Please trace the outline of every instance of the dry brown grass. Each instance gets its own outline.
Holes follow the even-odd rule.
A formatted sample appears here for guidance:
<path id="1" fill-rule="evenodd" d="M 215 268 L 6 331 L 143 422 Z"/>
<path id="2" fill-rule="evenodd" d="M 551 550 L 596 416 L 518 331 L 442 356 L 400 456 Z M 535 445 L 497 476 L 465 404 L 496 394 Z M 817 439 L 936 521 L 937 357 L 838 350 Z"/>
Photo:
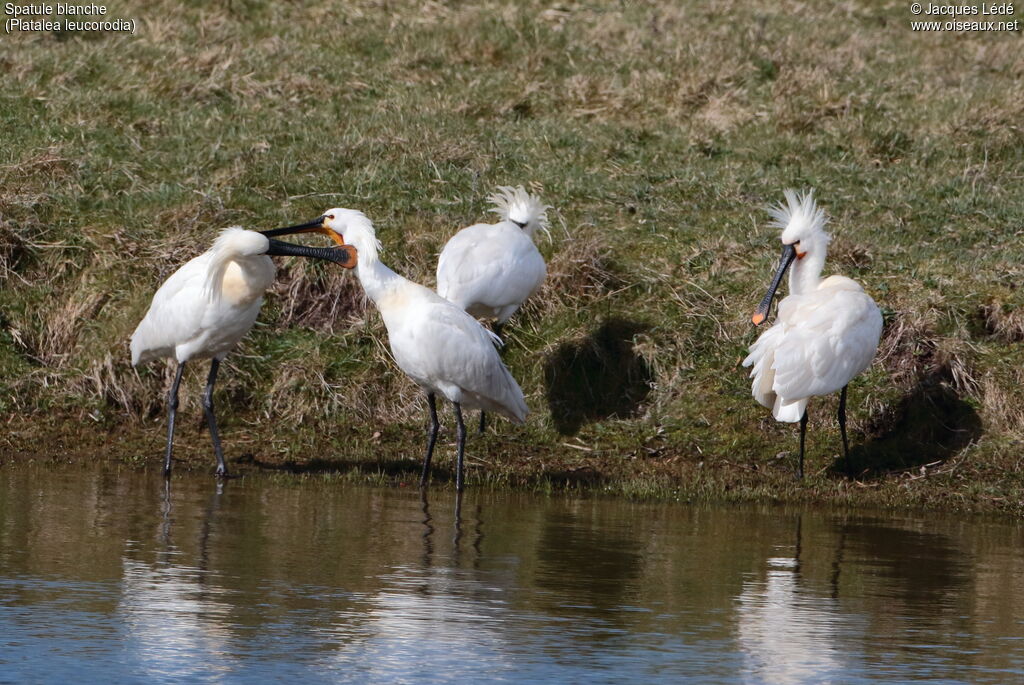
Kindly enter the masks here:
<path id="1" fill-rule="evenodd" d="M 986 332 L 1007 343 L 1019 343 L 1024 342 L 1024 309 L 1009 303 L 998 297 L 995 297 L 980 305 L 978 315 Z"/>
<path id="2" fill-rule="evenodd" d="M 598 299 L 606 296 L 625 284 L 614 257 L 614 250 L 589 234 L 581 234 L 560 243 L 548 263 L 548 275 L 541 289 L 523 308 L 523 315 L 537 317 L 550 316 L 559 311 L 581 308 Z"/>
<path id="3" fill-rule="evenodd" d="M 297 326 L 332 335 L 339 328 L 350 326 L 353 318 L 364 316 L 367 306 L 367 300 L 352 272 L 335 269 L 328 269 L 304 260 L 296 260 L 278 269 L 278 280 L 274 288 L 274 296 L 281 309 L 279 324 L 286 327 Z"/>

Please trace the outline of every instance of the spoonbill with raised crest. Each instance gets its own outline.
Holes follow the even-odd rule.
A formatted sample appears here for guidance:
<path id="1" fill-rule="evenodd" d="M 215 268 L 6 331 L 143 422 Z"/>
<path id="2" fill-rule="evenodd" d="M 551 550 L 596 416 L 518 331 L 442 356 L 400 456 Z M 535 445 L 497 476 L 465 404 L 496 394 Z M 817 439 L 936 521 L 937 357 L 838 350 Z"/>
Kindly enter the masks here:
<path id="1" fill-rule="evenodd" d="M 489 199 L 500 220 L 495 224 L 480 223 L 461 229 L 446 244 L 440 254 L 436 273 L 438 294 L 456 304 L 478 319 L 493 320 L 492 330 L 500 337 L 504 325 L 530 296 L 538 291 L 546 278 L 546 263 L 533 241 L 537 230 L 547 232 L 547 211 L 550 207 L 521 187 L 500 186 Z M 485 413 L 481 411 L 479 432 L 485 429 Z"/>
<path id="2" fill-rule="evenodd" d="M 830 237 L 825 231 L 826 215 L 815 203 L 812 190 L 803 194 L 788 189 L 785 193 L 786 203 L 769 208 L 774 227 L 782 228 L 783 257 L 765 295 L 752 317 L 753 324 L 760 325 L 767 317 L 776 291 L 787 269 L 792 265 L 789 280 L 790 293 L 780 302 L 775 324 L 763 333 L 751 347 L 743 366 L 752 366 L 752 395 L 764 406 L 770 408 L 776 421 L 800 423 L 800 448 L 798 476 L 802 478 L 808 402 L 811 397 L 840 391 L 838 418 L 842 437 L 844 458 L 849 471 L 849 449 L 846 428 L 846 401 L 848 383 L 870 366 L 878 348 L 883 322 L 880 309 L 858 283 L 838 274 L 821 279 Z"/>

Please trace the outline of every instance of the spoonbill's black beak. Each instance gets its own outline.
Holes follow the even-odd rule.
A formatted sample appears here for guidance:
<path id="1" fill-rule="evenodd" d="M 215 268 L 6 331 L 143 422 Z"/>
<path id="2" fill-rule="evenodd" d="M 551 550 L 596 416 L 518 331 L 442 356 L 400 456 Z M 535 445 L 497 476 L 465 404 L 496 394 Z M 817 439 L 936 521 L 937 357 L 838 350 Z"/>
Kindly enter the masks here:
<path id="1" fill-rule="evenodd" d="M 784 246 L 778 268 L 772 280 L 764 297 L 759 304 L 751 318 L 754 325 L 759 325 L 765 321 L 770 310 L 774 296 L 786 271 L 797 256 L 797 251 L 795 245 L 791 244 Z"/>
<path id="2" fill-rule="evenodd" d="M 330 230 L 324 224 L 327 217 L 323 215 L 312 221 L 297 225 L 262 231 L 260 232 L 267 237 L 272 237 L 307 232 L 319 232 L 326 233 Z"/>
<path id="3" fill-rule="evenodd" d="M 266 253 L 270 256 L 290 256 L 321 259 L 334 262 L 346 268 L 354 268 L 357 262 L 357 251 L 351 244 L 333 248 L 318 248 L 301 245 L 297 245 L 281 241 L 270 239 L 270 246 Z"/>
<path id="4" fill-rule="evenodd" d="M 308 232 L 319 232 L 324 234 L 331 238 L 339 247 L 345 247 L 344 241 L 341 235 L 326 225 L 327 215 L 323 215 L 312 221 L 298 225 L 262 231 L 262 234 L 268 237 L 273 237 Z"/>

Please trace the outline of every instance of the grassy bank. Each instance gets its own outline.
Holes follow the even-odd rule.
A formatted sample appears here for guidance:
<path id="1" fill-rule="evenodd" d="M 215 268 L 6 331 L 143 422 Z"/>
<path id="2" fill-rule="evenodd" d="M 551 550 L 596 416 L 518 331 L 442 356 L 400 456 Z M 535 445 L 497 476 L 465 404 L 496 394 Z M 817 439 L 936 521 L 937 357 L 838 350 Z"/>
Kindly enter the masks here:
<path id="1" fill-rule="evenodd" d="M 9 431 L 0 440 L 5 459 L 102 454 L 154 463 L 160 458 L 168 368 L 130 369 L 126 342 L 159 283 L 230 223 L 260 228 L 312 218 L 331 205 L 360 208 L 375 221 L 391 267 L 431 286 L 437 251 L 456 229 L 486 217 L 485 198 L 497 184 L 527 183 L 554 207 L 548 284 L 509 326 L 505 357 L 534 411 L 524 429 L 504 425 L 472 446 L 472 478 L 536 487 L 599 486 L 634 494 L 902 503 L 1021 510 L 1024 297 L 1018 289 L 1024 254 L 1024 50 L 1020 33 L 913 33 L 908 8 L 898 3 L 684 5 L 669 3 L 524 4 L 226 3 L 119 2 L 108 5 L 108 16 L 137 19 L 137 35 L 24 33 L 2 36 L 0 116 L 6 133 L 0 156 L 0 411 Z M 349 274 L 320 264 L 284 263 L 258 326 L 222 370 L 218 400 L 228 455 L 242 469 L 290 463 L 309 474 L 357 467 L 400 479 L 420 453 L 422 409 L 418 392 L 389 361 L 382 324 Z M 850 387 L 856 484 L 836 473 L 835 397 L 811 404 L 808 485 L 794 485 L 785 453 L 797 447 L 794 427 L 776 425 L 752 399 L 740 360 L 755 336 L 748 317 L 770 274 L 779 244 L 762 208 L 788 187 L 814 187 L 832 217 L 829 271 L 859 279 L 884 308 L 886 328 L 877 364 Z M 203 369 L 186 374 L 182 411 L 198 419 Z M 208 463 L 205 437 L 185 426 L 180 456 Z"/>

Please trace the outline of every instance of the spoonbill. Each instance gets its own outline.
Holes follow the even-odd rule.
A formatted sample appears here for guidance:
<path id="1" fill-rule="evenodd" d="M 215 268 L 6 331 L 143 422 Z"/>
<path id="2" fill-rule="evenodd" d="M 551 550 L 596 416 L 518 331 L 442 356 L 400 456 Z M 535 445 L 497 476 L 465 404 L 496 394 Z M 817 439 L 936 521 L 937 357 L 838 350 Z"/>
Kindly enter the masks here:
<path id="1" fill-rule="evenodd" d="M 456 490 L 463 491 L 465 431 L 461 407 L 497 412 L 517 423 L 523 423 L 528 411 L 522 391 L 500 358 L 495 345 L 501 341 L 460 307 L 429 289 L 397 274 L 380 261 L 378 252 L 381 248 L 372 223 L 362 212 L 335 207 L 318 219 L 295 229 L 280 229 L 264 232 L 269 236 L 308 231 L 327 233 L 337 244 L 351 246 L 356 254 L 356 274 L 365 292 L 379 310 L 387 330 L 392 354 L 399 368 L 426 392 L 430 422 L 420 484 L 424 488 L 428 482 L 433 451 L 439 427 L 436 408 L 436 395 L 440 394 L 452 403 L 457 425 L 457 457 Z"/>
<path id="2" fill-rule="evenodd" d="M 537 229 L 547 232 L 547 211 L 550 207 L 521 187 L 500 186 L 489 198 L 500 221 L 494 224 L 478 223 L 458 231 L 446 244 L 440 253 L 437 269 L 437 293 L 477 318 L 493 320 L 492 330 L 500 337 L 503 326 L 522 304 L 540 288 L 546 276 L 546 263 L 533 241 Z M 485 413 L 481 411 L 479 431 L 483 433 L 485 426 Z"/>
<path id="3" fill-rule="evenodd" d="M 346 265 L 351 263 L 353 253 L 341 250 L 306 247 L 269 239 L 257 232 L 231 226 L 220 233 L 211 249 L 189 261 L 172 274 L 158 289 L 146 314 L 133 333 L 130 344 L 133 367 L 160 358 L 171 358 L 177 361 L 175 376 L 168 398 L 168 427 L 164 466 L 165 477 L 170 475 L 175 421 L 178 404 L 178 391 L 186 363 L 194 359 L 212 359 L 203 399 L 203 406 L 217 461 L 216 475 L 225 478 L 227 473 L 214 413 L 213 392 L 220 363 L 253 326 L 261 307 L 264 294 L 273 282 L 276 269 L 269 255 L 288 255 L 326 259 Z"/>
<path id="4" fill-rule="evenodd" d="M 878 347 L 883 321 L 879 308 L 858 283 L 849 278 L 837 275 L 821 278 L 830 236 L 825 232 L 826 214 L 816 205 L 812 190 L 802 194 L 788 189 L 785 193 L 786 203 L 769 208 L 773 226 L 782 229 L 781 239 L 783 247 L 780 263 L 764 297 L 751 318 L 756 327 L 767 318 L 775 293 L 787 269 L 793 265 L 789 280 L 790 292 L 779 304 L 776 322 L 757 339 L 743 363 L 744 367 L 752 366 L 752 394 L 759 403 L 771 409 L 776 421 L 800 423 L 800 451 L 798 477 L 802 478 L 808 401 L 812 397 L 841 391 L 838 415 L 847 470 L 849 466 L 849 450 L 846 429 L 847 386 L 852 379 L 870 366 Z"/>

